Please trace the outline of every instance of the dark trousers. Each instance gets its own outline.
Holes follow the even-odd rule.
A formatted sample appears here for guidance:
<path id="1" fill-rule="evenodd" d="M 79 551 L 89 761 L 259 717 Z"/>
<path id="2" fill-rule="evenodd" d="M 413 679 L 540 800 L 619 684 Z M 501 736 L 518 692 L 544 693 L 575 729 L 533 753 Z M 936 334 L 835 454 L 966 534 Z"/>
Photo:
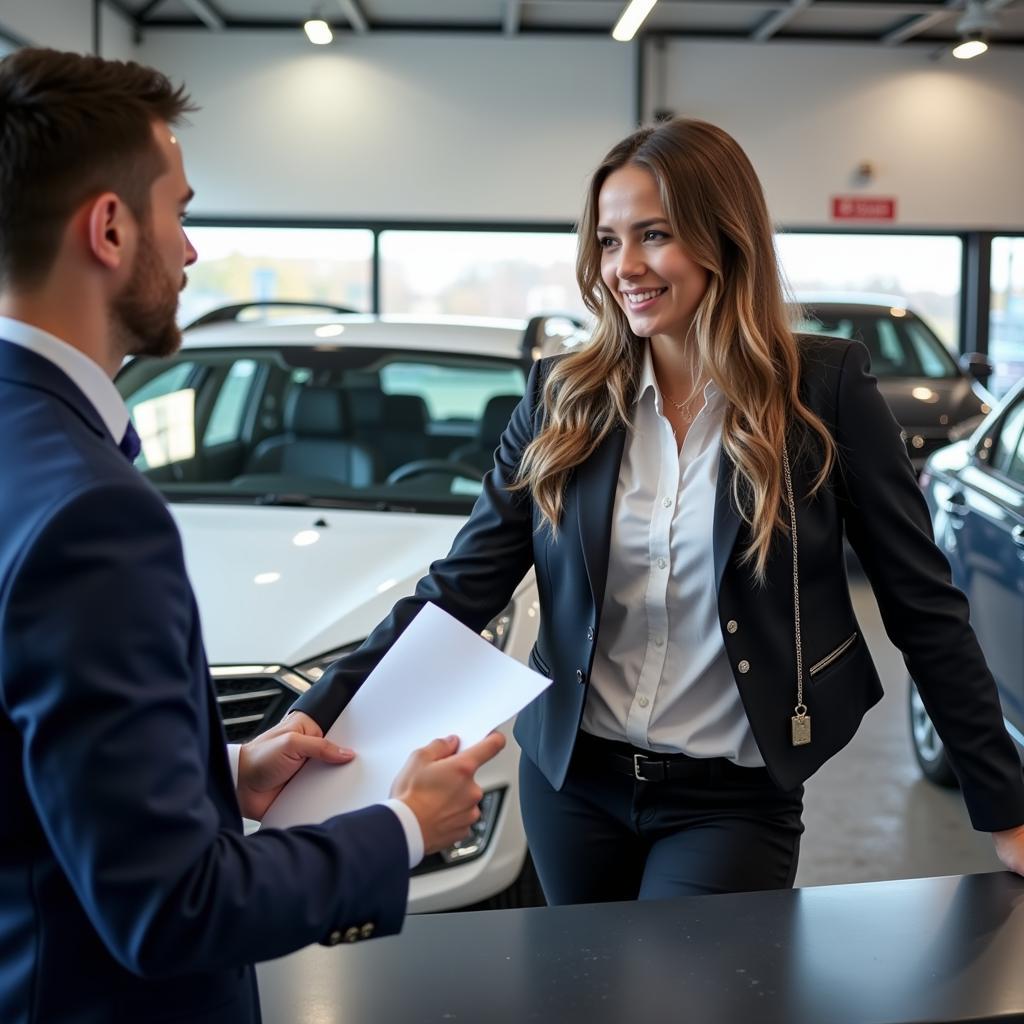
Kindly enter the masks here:
<path id="1" fill-rule="evenodd" d="M 601 739 L 581 732 L 563 790 L 556 791 L 526 755 L 520 758 L 520 798 L 529 847 L 549 905 L 659 898 L 792 887 L 800 843 L 803 786 L 787 792 L 778 789 L 765 768 L 742 768 L 724 759 L 693 759 L 674 754 L 671 759 L 681 777 L 652 782 L 640 781 L 623 769 L 637 752 L 659 759 L 660 755 Z"/>

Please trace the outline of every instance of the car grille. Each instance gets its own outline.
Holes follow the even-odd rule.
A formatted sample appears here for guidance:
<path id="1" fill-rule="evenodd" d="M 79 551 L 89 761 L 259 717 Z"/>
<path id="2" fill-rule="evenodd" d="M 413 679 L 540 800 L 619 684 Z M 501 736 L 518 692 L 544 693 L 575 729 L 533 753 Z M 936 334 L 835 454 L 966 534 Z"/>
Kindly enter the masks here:
<path id="1" fill-rule="evenodd" d="M 210 668 L 216 690 L 218 705 L 228 742 L 244 743 L 277 723 L 297 696 L 308 689 L 310 683 L 294 672 L 280 666 L 219 666 Z"/>

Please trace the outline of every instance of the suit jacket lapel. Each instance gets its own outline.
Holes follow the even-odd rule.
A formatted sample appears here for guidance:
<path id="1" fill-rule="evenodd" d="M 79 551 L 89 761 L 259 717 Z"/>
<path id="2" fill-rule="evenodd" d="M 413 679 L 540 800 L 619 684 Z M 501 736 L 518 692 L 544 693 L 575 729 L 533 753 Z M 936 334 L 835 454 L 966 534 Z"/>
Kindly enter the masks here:
<path id="1" fill-rule="evenodd" d="M 44 391 L 59 399 L 75 411 L 95 433 L 102 437 L 111 437 L 98 411 L 71 379 L 60 369 L 44 357 L 19 345 L 0 339 L 0 378 Z"/>
<path id="2" fill-rule="evenodd" d="M 576 471 L 576 509 L 578 528 L 587 572 L 595 608 L 599 614 L 602 605 L 608 569 L 610 538 L 616 488 L 625 442 L 625 429 L 620 426 L 607 435 L 595 452 Z"/>
<path id="3" fill-rule="evenodd" d="M 732 500 L 733 463 L 723 449 L 719 457 L 719 467 L 716 488 L 715 510 L 713 525 L 713 550 L 716 593 L 720 591 L 721 582 L 725 567 L 735 545 L 742 520 Z"/>

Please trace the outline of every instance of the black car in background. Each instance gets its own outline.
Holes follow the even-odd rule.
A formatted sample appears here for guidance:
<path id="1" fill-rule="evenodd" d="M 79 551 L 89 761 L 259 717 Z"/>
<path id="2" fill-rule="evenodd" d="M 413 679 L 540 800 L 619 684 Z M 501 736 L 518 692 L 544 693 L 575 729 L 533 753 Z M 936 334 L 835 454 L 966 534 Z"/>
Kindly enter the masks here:
<path id="1" fill-rule="evenodd" d="M 965 357 L 962 369 L 940 340 L 921 318 L 903 305 L 847 301 L 817 301 L 809 298 L 800 305 L 794 324 L 796 331 L 860 340 L 870 352 L 872 374 L 876 376 L 880 390 L 902 428 L 914 468 L 920 473 L 930 453 L 970 433 L 990 410 L 995 401 L 982 384 L 992 369 L 986 357 L 975 354 Z"/>

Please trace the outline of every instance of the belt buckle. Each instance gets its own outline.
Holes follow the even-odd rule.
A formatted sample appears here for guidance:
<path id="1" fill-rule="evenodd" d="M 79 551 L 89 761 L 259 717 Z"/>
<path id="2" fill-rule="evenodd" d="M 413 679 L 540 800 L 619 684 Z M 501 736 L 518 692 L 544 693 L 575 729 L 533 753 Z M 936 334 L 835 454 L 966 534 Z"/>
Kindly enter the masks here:
<path id="1" fill-rule="evenodd" d="M 641 772 L 641 761 L 647 759 L 641 754 L 634 754 L 633 757 L 634 775 L 637 780 L 642 781 L 650 781 Z"/>

